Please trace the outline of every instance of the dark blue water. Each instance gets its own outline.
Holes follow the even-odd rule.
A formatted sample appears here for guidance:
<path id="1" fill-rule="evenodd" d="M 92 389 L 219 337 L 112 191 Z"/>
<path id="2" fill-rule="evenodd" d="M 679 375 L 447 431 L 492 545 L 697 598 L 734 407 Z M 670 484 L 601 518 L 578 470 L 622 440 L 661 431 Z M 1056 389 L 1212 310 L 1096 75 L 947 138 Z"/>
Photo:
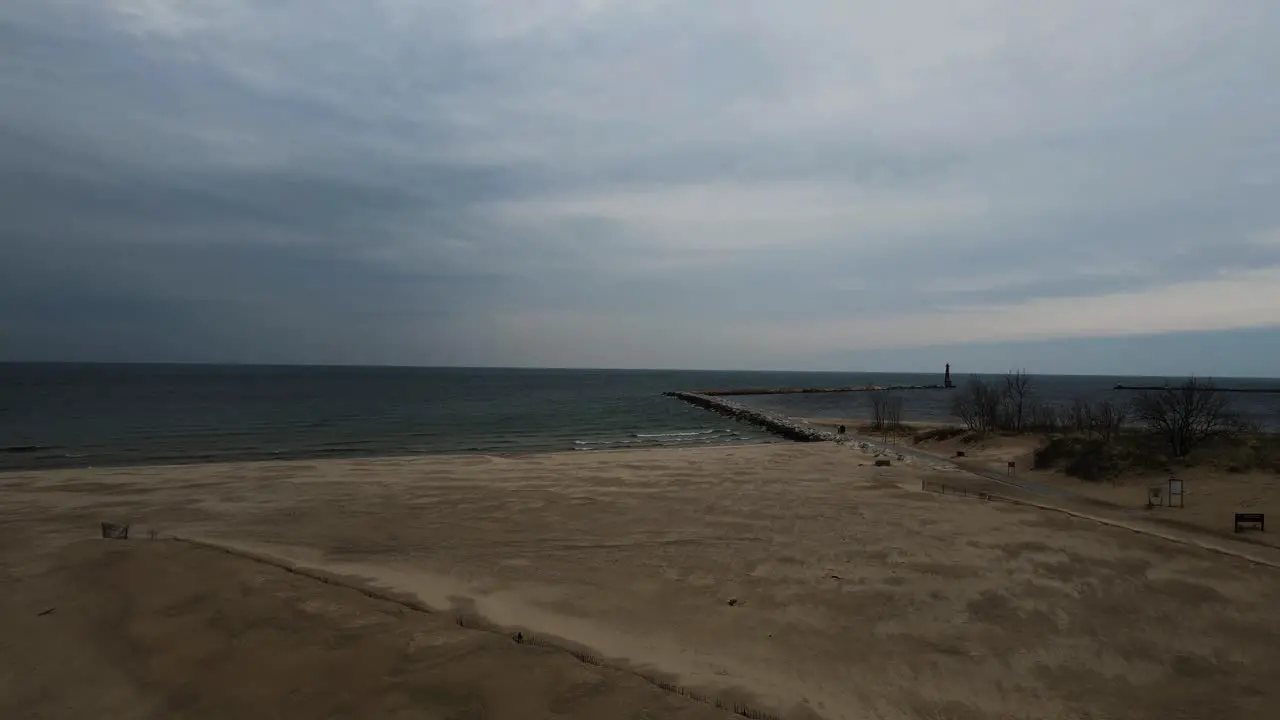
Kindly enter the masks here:
<path id="1" fill-rule="evenodd" d="M 0 469 L 7 469 L 469 452 L 528 452 L 756 442 L 773 439 L 760 431 L 660 394 L 669 389 L 937 383 L 938 375 L 871 373 L 827 373 L 203 366 L 179 365 L 0 364 Z M 741 402 L 788 415 L 857 418 L 867 414 L 865 393 L 737 397 Z M 1164 383 L 1160 378 L 1038 377 L 1035 384 L 1048 401 L 1105 396 L 1116 382 Z M 904 392 L 908 420 L 948 420 L 948 393 L 941 391 Z M 1234 396 L 1248 413 L 1269 420 L 1279 415 L 1280 396 Z M 1232 386 L 1280 384 L 1276 381 L 1229 381 Z"/>

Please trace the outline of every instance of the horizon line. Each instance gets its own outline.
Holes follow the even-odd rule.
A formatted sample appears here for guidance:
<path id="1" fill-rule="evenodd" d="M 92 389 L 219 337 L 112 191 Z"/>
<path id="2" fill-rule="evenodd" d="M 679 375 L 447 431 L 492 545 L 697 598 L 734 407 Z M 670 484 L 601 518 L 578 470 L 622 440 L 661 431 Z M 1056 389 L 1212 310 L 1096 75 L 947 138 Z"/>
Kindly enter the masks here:
<path id="1" fill-rule="evenodd" d="M 137 361 L 75 360 L 0 360 L 0 365 L 74 365 L 107 366 L 293 368 L 342 369 L 435 370 L 511 370 L 534 371 L 624 372 L 740 373 L 805 374 L 839 375 L 844 374 L 905 375 L 943 375 L 945 370 L 931 371 L 757 369 L 652 367 L 648 368 L 567 366 L 473 365 L 420 365 L 398 364 L 324 363 L 279 363 L 228 361 L 219 362 L 203 361 Z M 1179 378 L 1259 380 L 1279 379 L 1265 376 L 1180 374 L 1172 375 L 1157 375 L 1114 373 L 1037 373 L 1025 368 L 1010 369 L 999 371 L 955 371 L 953 367 L 952 376 L 976 375 L 983 376 L 998 376 L 1021 371 L 1033 376 L 1050 377 L 1151 378 Z"/>

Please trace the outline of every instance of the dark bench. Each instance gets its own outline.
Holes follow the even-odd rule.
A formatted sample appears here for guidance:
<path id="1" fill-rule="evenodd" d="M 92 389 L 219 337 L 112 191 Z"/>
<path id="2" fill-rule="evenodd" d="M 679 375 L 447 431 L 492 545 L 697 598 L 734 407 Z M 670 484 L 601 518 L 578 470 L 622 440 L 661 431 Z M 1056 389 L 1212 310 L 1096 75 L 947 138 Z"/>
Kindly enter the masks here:
<path id="1" fill-rule="evenodd" d="M 1259 530 L 1265 531 L 1264 520 L 1264 513 L 1235 513 L 1234 531 L 1238 533 L 1243 531 L 1242 525 L 1251 524 L 1257 526 Z"/>

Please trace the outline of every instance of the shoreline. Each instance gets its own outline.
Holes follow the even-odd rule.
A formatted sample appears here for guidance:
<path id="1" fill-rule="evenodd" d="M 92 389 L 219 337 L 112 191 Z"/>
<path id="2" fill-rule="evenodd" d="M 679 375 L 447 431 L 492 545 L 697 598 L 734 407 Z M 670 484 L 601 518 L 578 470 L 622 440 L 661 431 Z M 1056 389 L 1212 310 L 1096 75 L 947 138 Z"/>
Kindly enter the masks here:
<path id="1" fill-rule="evenodd" d="M 657 445 L 593 449 L 564 448 L 505 452 L 499 451 L 453 451 L 332 456 L 303 456 L 275 458 L 255 458 L 200 460 L 185 462 L 137 462 L 117 464 L 81 465 L 69 465 L 17 468 L 0 468 L 0 480 L 7 475 L 77 471 L 118 471 L 134 469 L 147 470 L 180 469 L 225 466 L 296 465 L 302 464 L 393 461 L 413 462 L 417 461 L 488 458 L 519 459 L 559 456 L 572 457 L 586 455 L 600 455 L 621 453 L 702 451 L 795 443 L 776 437 L 761 437 L 732 442 L 676 445 Z"/>

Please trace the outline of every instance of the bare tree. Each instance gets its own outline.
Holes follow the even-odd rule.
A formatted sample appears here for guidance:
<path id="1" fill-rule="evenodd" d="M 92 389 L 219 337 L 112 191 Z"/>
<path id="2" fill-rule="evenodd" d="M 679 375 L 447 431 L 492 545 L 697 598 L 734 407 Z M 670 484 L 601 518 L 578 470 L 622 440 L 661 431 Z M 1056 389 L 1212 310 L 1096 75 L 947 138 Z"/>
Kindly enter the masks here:
<path id="1" fill-rule="evenodd" d="M 881 430 L 885 429 L 889 408 L 889 395 L 884 391 L 874 391 L 871 396 L 871 427 L 875 430 Z"/>
<path id="2" fill-rule="evenodd" d="M 1174 457 L 1184 457 L 1197 445 L 1209 438 L 1237 433 L 1242 426 L 1239 418 L 1230 410 L 1227 396 L 1215 387 L 1212 381 L 1190 378 L 1180 386 L 1145 392 L 1134 398 L 1132 405 L 1135 418 L 1149 430 L 1165 438 Z"/>
<path id="3" fill-rule="evenodd" d="M 900 395 L 889 395 L 884 398 L 885 404 L 885 422 L 890 429 L 896 430 L 902 428 L 902 417 L 904 404 L 903 399 Z"/>
<path id="4" fill-rule="evenodd" d="M 952 414 L 965 423 L 968 429 L 983 432 L 987 432 L 999 429 L 1000 425 L 1002 405 L 1002 389 L 989 384 L 980 377 L 971 375 L 970 381 L 952 398 Z"/>
<path id="5" fill-rule="evenodd" d="M 1088 401 L 1080 397 L 1074 397 L 1068 411 L 1067 425 L 1071 431 L 1091 435 L 1094 429 L 1094 424 L 1092 416 L 1093 410 Z"/>
<path id="6" fill-rule="evenodd" d="M 1003 397 L 1005 408 L 1005 426 L 1017 433 L 1021 433 L 1024 429 L 1027 416 L 1032 399 L 1031 378 L 1024 369 L 1006 374 L 1004 378 Z"/>
<path id="7" fill-rule="evenodd" d="M 1029 426 L 1035 430 L 1050 433 L 1058 432 L 1062 423 L 1062 412 L 1059 406 L 1040 402 L 1033 399 L 1029 408 Z"/>
<path id="8" fill-rule="evenodd" d="M 1127 408 L 1108 399 L 1097 402 L 1090 410 L 1089 414 L 1093 432 L 1108 444 L 1118 435 L 1128 416 Z"/>
<path id="9" fill-rule="evenodd" d="M 967 385 L 965 388 L 955 391 L 951 399 L 951 414 L 963 423 L 968 430 L 973 431 L 979 429 L 978 409 L 970 389 Z"/>
<path id="10" fill-rule="evenodd" d="M 975 378 L 973 389 L 976 404 L 979 410 L 980 428 L 981 432 L 992 432 L 1000 429 L 1004 407 L 1002 388 L 987 384 Z"/>

